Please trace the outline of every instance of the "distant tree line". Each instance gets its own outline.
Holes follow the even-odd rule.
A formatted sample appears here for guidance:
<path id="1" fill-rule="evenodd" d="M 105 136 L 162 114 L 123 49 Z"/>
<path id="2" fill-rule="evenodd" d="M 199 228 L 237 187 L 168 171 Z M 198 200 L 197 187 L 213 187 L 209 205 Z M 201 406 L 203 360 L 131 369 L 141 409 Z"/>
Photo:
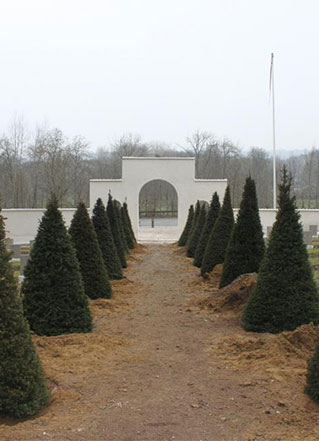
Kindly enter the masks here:
<path id="1" fill-rule="evenodd" d="M 123 156 L 185 157 L 192 156 L 196 157 L 195 178 L 228 178 L 233 206 L 239 206 L 241 189 L 248 174 L 255 180 L 260 208 L 272 208 L 272 156 L 262 148 L 252 147 L 249 151 L 245 151 L 229 139 L 218 139 L 209 132 L 197 131 L 190 137 L 186 138 L 183 146 L 172 146 L 162 143 L 146 143 L 137 135 L 125 135 L 109 146 L 93 151 L 88 141 L 79 135 L 69 140 L 59 129 L 37 128 L 32 134 L 28 132 L 22 118 L 15 118 L 8 129 L 0 138 L 0 197 L 3 208 L 44 208 L 52 192 L 56 195 L 62 207 L 75 207 L 80 199 L 88 205 L 89 193 L 89 179 L 98 178 L 118 178 L 122 177 L 121 160 Z M 294 177 L 293 188 L 299 208 L 319 208 L 319 149 L 313 147 L 310 151 L 284 159 Z M 163 206 L 163 198 L 167 198 L 166 208 L 176 209 L 176 198 L 174 192 L 161 187 L 160 203 L 154 203 L 154 184 L 143 190 L 143 205 L 148 211 L 152 205 Z M 279 170 L 283 162 L 278 157 L 277 166 Z M 172 199 L 167 199 L 170 194 Z"/>

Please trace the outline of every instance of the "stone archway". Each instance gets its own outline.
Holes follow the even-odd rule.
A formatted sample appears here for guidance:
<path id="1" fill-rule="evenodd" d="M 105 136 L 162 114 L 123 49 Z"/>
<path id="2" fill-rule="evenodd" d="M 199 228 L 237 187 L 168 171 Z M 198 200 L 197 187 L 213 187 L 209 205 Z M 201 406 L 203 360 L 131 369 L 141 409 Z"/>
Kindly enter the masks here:
<path id="1" fill-rule="evenodd" d="M 167 181 L 160 179 L 155 179 L 144 184 L 139 193 L 139 227 L 177 227 L 178 223 L 178 195 L 174 186 Z"/>
<path id="2" fill-rule="evenodd" d="M 139 233 L 138 225 L 139 219 L 139 195 L 143 186 L 149 182 L 155 180 L 161 180 L 166 181 L 174 187 L 178 195 L 178 221 L 174 233 L 167 237 L 162 235 L 158 238 L 162 240 L 168 239 L 176 240 L 180 234 L 183 228 L 187 217 L 189 206 L 199 200 L 210 201 L 215 190 L 222 201 L 227 184 L 227 179 L 195 179 L 195 158 L 185 157 L 174 158 L 152 157 L 124 157 L 122 160 L 122 179 L 96 179 L 90 180 L 90 207 L 93 208 L 97 198 L 101 197 L 104 202 L 107 203 L 107 196 L 109 191 L 119 202 L 127 201 L 128 206 L 134 231 L 139 239 Z"/>

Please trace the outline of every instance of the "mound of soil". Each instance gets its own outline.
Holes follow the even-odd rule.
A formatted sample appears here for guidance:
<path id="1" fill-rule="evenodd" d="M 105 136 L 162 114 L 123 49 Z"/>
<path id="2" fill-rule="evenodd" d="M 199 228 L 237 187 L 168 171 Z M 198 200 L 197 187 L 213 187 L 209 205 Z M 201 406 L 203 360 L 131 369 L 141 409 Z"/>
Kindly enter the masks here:
<path id="1" fill-rule="evenodd" d="M 257 280 L 257 273 L 249 273 L 237 277 L 232 283 L 208 296 L 194 299 L 193 304 L 203 309 L 210 309 L 216 312 L 228 311 L 232 311 L 237 313 L 241 313 L 249 297 L 251 292 L 255 285 Z"/>
<path id="2" fill-rule="evenodd" d="M 128 253 L 127 257 L 128 269 L 130 268 L 129 264 L 132 263 L 141 261 L 142 257 L 146 252 L 146 248 L 144 245 L 140 244 L 136 244 L 135 248 Z"/>
<path id="3" fill-rule="evenodd" d="M 135 248 L 131 251 L 130 252 L 130 256 L 138 254 L 145 254 L 147 251 L 147 247 L 139 243 L 137 243 L 136 245 L 135 243 Z"/>
<path id="4" fill-rule="evenodd" d="M 34 335 L 33 339 L 45 370 L 49 377 L 59 378 L 59 376 L 65 374 L 65 367 L 67 366 L 68 373 L 76 372 L 76 374 L 90 372 L 96 369 L 97 365 L 102 364 L 105 360 L 110 350 L 117 346 L 122 346 L 127 344 L 126 339 L 95 332 L 84 334 L 71 334 L 47 337 Z"/>
<path id="5" fill-rule="evenodd" d="M 175 244 L 168 245 L 171 246 L 173 249 L 173 253 L 177 255 L 184 256 L 186 255 L 186 248 L 184 247 L 178 246 L 177 243 Z"/>
<path id="6" fill-rule="evenodd" d="M 105 315 L 106 312 L 120 312 L 124 310 L 129 307 L 129 303 L 124 301 L 120 302 L 115 302 L 117 303 L 112 302 L 112 299 L 98 299 L 94 300 L 90 300 L 90 308 L 95 318 L 99 316 L 100 315 Z"/>
<path id="7" fill-rule="evenodd" d="M 99 328 L 99 319 L 105 317 L 105 314 L 117 312 L 119 313 L 130 308 L 130 304 L 129 301 L 138 289 L 136 285 L 134 287 L 134 282 L 127 278 L 119 280 L 111 280 L 113 295 L 111 299 L 95 299 L 93 300 L 89 299 L 90 307 L 92 313 L 94 318 L 94 324 L 95 328 Z"/>
<path id="8" fill-rule="evenodd" d="M 208 281 L 213 287 L 213 288 L 218 289 L 219 284 L 221 276 L 223 269 L 223 264 L 217 264 L 213 269 L 213 271 L 203 276 L 203 279 Z"/>
<path id="9" fill-rule="evenodd" d="M 277 334 L 266 334 L 246 333 L 225 338 L 220 341 L 210 349 L 214 354 L 222 358 L 234 367 L 261 371 L 281 371 L 288 370 L 290 375 L 295 373 L 303 375 L 305 372 L 307 360 L 311 357 L 319 337 L 319 329 L 312 324 L 301 326 L 293 331 L 288 331 Z"/>
<path id="10" fill-rule="evenodd" d="M 203 291 L 210 292 L 217 292 L 220 279 L 223 267 L 223 264 L 220 264 L 216 265 L 211 273 L 207 273 L 202 277 L 199 273 L 199 269 L 196 267 L 191 267 L 194 272 L 196 273 L 197 277 L 189 283 L 189 287 L 192 288 L 196 288 L 196 290 L 199 286 L 202 290 Z M 189 260 L 189 258 L 186 259 Z"/>

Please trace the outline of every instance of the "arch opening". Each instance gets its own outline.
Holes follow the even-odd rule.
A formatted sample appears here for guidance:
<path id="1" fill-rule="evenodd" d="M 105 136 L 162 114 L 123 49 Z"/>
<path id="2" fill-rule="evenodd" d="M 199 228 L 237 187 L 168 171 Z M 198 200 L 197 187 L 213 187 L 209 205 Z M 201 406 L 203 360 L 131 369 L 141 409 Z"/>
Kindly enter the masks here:
<path id="1" fill-rule="evenodd" d="M 177 192 L 173 185 L 167 181 L 159 179 L 155 179 L 144 184 L 139 193 L 139 228 L 163 228 L 176 227 L 178 224 L 178 197 Z"/>

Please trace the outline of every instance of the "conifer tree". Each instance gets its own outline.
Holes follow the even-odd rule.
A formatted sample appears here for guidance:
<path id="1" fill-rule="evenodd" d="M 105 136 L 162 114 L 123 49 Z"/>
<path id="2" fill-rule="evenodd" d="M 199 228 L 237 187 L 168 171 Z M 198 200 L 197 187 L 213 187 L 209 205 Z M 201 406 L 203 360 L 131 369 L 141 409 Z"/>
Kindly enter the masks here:
<path id="1" fill-rule="evenodd" d="M 121 205 L 119 201 L 115 200 L 113 202 L 118 225 L 119 226 L 120 236 L 123 247 L 126 253 L 128 250 L 128 246 L 124 230 L 124 226 L 122 221 L 121 210 Z"/>
<path id="2" fill-rule="evenodd" d="M 315 402 L 319 403 L 319 347 L 318 342 L 313 355 L 308 362 L 307 377 L 305 391 L 305 393 L 309 395 Z"/>
<path id="3" fill-rule="evenodd" d="M 178 246 L 185 246 L 187 242 L 189 234 L 191 230 L 192 225 L 194 216 L 194 208 L 192 204 L 189 209 L 188 214 L 187 220 L 182 233 L 180 237 L 178 242 Z"/>
<path id="4" fill-rule="evenodd" d="M 129 227 L 130 232 L 134 242 L 136 244 L 137 241 L 136 240 L 134 232 L 132 227 L 131 220 L 129 215 L 128 206 L 126 202 L 124 202 L 123 205 L 124 210 L 126 217 L 127 222 Z"/>
<path id="5" fill-rule="evenodd" d="M 17 284 L 10 261 L 11 257 L 5 246 L 5 237 L 4 220 L 0 210 L 0 355 L 0 417 L 24 418 L 35 415 L 48 403 L 49 394 L 45 384 L 45 380 L 40 361 L 33 345 L 28 324 L 24 316 L 21 299 L 17 291 Z"/>
<path id="6" fill-rule="evenodd" d="M 278 203 L 279 207 L 276 218 L 270 237 L 267 249 L 261 264 L 256 286 L 251 295 L 243 315 L 243 323 L 246 330 L 250 331 L 278 333 L 285 330 L 293 330 L 300 325 L 312 322 L 319 323 L 319 297 L 309 262 L 306 247 L 303 241 L 303 234 L 300 216 L 296 208 L 295 197 L 291 197 L 291 178 L 284 167 L 279 192 Z"/>
<path id="7" fill-rule="evenodd" d="M 196 225 L 195 225 L 189 245 L 187 251 L 187 256 L 190 257 L 194 257 L 197 246 L 206 221 L 206 218 L 207 212 L 205 204 L 202 204 Z"/>
<path id="8" fill-rule="evenodd" d="M 32 330 L 40 335 L 55 335 L 78 332 L 90 332 L 92 327 L 92 321 L 87 298 L 85 294 L 78 261 L 76 257 L 75 251 L 61 215 L 56 198 L 53 196 L 50 201 L 40 223 L 37 233 L 24 274 L 25 278 L 22 287 L 22 293 L 24 297 L 24 311 Z"/>
<path id="9" fill-rule="evenodd" d="M 187 251 L 190 244 L 194 230 L 195 230 L 200 213 L 200 203 L 198 199 L 195 206 L 195 208 L 194 215 L 190 232 L 189 233 L 188 238 L 186 244 L 186 249 Z"/>
<path id="10" fill-rule="evenodd" d="M 194 265 L 200 268 L 202 263 L 202 261 L 205 251 L 209 238 L 211 232 L 217 219 L 219 212 L 220 208 L 220 204 L 219 199 L 217 192 L 215 192 L 212 199 L 207 217 L 204 228 L 203 228 L 195 253 Z"/>
<path id="11" fill-rule="evenodd" d="M 211 271 L 212 271 L 216 264 L 222 264 L 224 261 L 226 250 L 230 237 L 234 222 L 233 212 L 231 204 L 230 190 L 228 185 L 224 197 L 223 204 L 211 233 L 209 239 L 204 255 L 201 267 L 201 275 Z"/>
<path id="12" fill-rule="evenodd" d="M 111 280 L 116 279 L 123 279 L 122 268 L 121 263 L 118 256 L 112 233 L 108 216 L 104 205 L 101 199 L 102 198 L 98 198 L 94 207 L 93 212 L 92 221 L 95 232 L 96 233 L 106 269 Z"/>
<path id="13" fill-rule="evenodd" d="M 237 277 L 242 274 L 254 272 L 258 272 L 265 249 L 262 228 L 260 220 L 258 206 L 255 183 L 251 177 L 247 177 L 237 219 L 232 231 L 231 237 L 226 252 L 225 258 L 219 289 L 231 283 Z"/>
<path id="14" fill-rule="evenodd" d="M 125 211 L 124 206 L 122 206 L 121 209 L 121 216 L 123 227 L 127 245 L 129 249 L 134 249 L 135 247 L 135 245 L 133 237 L 131 233 Z"/>
<path id="15" fill-rule="evenodd" d="M 109 194 L 108 202 L 107 207 L 107 213 L 109 220 L 112 233 L 118 256 L 120 260 L 122 268 L 126 268 L 127 266 L 124 246 L 122 242 L 120 228 L 114 206 L 113 200 L 111 194 Z"/>
<path id="16" fill-rule="evenodd" d="M 103 259 L 102 253 L 98 241 L 97 237 L 84 202 L 80 202 L 73 217 L 69 231 L 76 251 L 76 255 L 79 262 L 85 292 L 88 297 L 92 299 L 101 298 L 111 298 L 112 294 L 112 289 L 109 281 L 109 277 Z"/>

